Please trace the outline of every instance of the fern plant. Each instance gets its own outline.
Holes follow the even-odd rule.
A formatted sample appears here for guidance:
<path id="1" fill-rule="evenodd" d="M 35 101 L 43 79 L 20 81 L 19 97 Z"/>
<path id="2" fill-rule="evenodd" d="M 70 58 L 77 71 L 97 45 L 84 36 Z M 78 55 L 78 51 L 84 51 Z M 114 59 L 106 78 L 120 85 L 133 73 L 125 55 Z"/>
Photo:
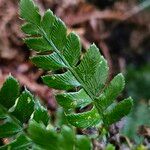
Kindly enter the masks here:
<path id="1" fill-rule="evenodd" d="M 42 77 L 44 83 L 50 87 L 56 89 L 62 90 L 66 92 L 56 95 L 56 99 L 59 104 L 64 108 L 66 117 L 69 123 L 77 127 L 84 128 L 90 127 L 95 125 L 101 122 L 107 127 L 111 124 L 119 120 L 123 117 L 129 113 L 132 106 L 132 98 L 125 99 L 118 103 L 115 100 L 122 90 L 123 90 L 125 83 L 123 75 L 121 73 L 114 77 L 110 83 L 106 84 L 108 76 L 109 69 L 106 61 L 99 51 L 95 44 L 91 45 L 82 59 L 80 59 L 81 55 L 81 45 L 79 37 L 73 32 L 67 34 L 67 29 L 64 23 L 49 10 L 46 11 L 42 17 L 40 14 L 39 9 L 32 0 L 20 0 L 20 15 L 22 19 L 26 20 L 26 23 L 22 26 L 22 30 L 27 36 L 24 40 L 28 47 L 36 51 L 37 55 L 31 58 L 32 62 L 42 69 L 50 71 L 51 69 L 51 73 L 47 75 Z M 76 108 L 80 109 L 84 108 L 89 105 L 92 106 L 90 110 L 87 110 L 81 113 L 77 113 L 74 111 Z M 55 71 L 61 69 L 67 70 L 61 74 L 56 74 Z M 74 92 L 67 92 L 68 90 Z"/>
<path id="2" fill-rule="evenodd" d="M 50 117 L 47 110 L 40 103 L 37 99 L 35 101 L 32 94 L 26 89 L 20 94 L 20 88 L 18 83 L 14 77 L 9 76 L 6 80 L 3 86 L 0 91 L 0 138 L 8 138 L 9 143 L 1 147 L 0 146 L 0 150 L 18 150 L 22 149 L 26 150 L 28 149 L 43 150 L 71 150 L 75 149 L 76 150 L 91 149 L 91 143 L 87 136 L 81 135 L 76 135 L 74 130 L 70 127 L 65 125 L 59 130 L 54 126 L 50 122 Z"/>

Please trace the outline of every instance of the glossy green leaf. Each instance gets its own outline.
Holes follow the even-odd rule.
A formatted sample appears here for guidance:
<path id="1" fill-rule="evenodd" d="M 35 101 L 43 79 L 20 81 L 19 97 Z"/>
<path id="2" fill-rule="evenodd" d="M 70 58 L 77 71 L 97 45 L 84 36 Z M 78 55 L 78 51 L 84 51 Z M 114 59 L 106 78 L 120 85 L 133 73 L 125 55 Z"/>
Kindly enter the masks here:
<path id="1" fill-rule="evenodd" d="M 104 91 L 98 100 L 96 100 L 97 106 L 97 107 L 101 114 L 109 105 L 111 105 L 113 102 L 117 97 L 123 89 L 125 84 L 124 78 L 122 74 L 118 74 L 118 75 L 114 77 L 114 78 L 110 83 L 107 88 L 106 87 Z"/>
<path id="2" fill-rule="evenodd" d="M 65 150 L 73 150 L 75 147 L 75 134 L 73 130 L 74 129 L 72 129 L 69 127 L 65 125 L 63 125 L 61 131 L 62 139 L 61 144 L 62 142 L 62 148 Z"/>
<path id="3" fill-rule="evenodd" d="M 52 30 L 53 25 L 56 17 L 54 16 L 52 11 L 49 9 L 45 12 L 45 13 L 41 22 L 41 25 L 44 31 L 47 35 L 48 38 L 50 38 Z"/>
<path id="4" fill-rule="evenodd" d="M 93 77 L 88 84 L 88 87 L 91 88 L 92 93 L 94 93 L 94 95 L 99 96 L 99 95 L 101 92 L 102 88 L 104 88 L 104 86 L 105 86 L 108 75 L 108 66 L 106 60 L 102 57 L 101 56 L 101 60 L 100 62 L 97 66 L 95 74 L 94 73 Z"/>
<path id="5" fill-rule="evenodd" d="M 81 135 L 77 135 L 76 148 L 76 150 L 91 150 L 92 148 L 90 139 L 86 136 Z"/>
<path id="6" fill-rule="evenodd" d="M 79 60 L 81 50 L 81 46 L 79 37 L 74 33 L 73 32 L 71 33 L 67 36 L 67 40 L 63 51 L 63 55 L 68 62 L 71 66 L 75 66 Z"/>
<path id="7" fill-rule="evenodd" d="M 62 74 L 47 75 L 42 77 L 44 83 L 50 87 L 52 88 L 64 90 L 68 90 L 73 88 L 76 87 L 80 86 L 79 82 L 77 81 L 71 73 L 72 72 L 68 71 Z"/>
<path id="8" fill-rule="evenodd" d="M 92 102 L 91 98 L 89 97 L 83 89 L 79 90 L 81 91 L 76 92 L 72 92 L 68 93 L 58 94 L 56 95 L 56 99 L 59 104 L 60 105 L 65 108 L 68 109 L 73 108 L 80 107 L 82 108 L 86 106 Z"/>
<path id="9" fill-rule="evenodd" d="M 68 114 L 66 115 L 69 122 L 71 124 L 77 127 L 83 128 L 87 128 L 88 127 L 93 126 L 99 123 L 101 119 L 100 116 L 95 108 L 93 107 L 91 110 L 86 112 L 74 114 Z"/>
<path id="10" fill-rule="evenodd" d="M 41 55 L 35 56 L 31 58 L 32 62 L 40 68 L 44 69 L 45 70 L 58 70 L 58 69 L 66 67 L 65 65 L 57 54 L 55 52 L 49 55 Z"/>
<path id="11" fill-rule="evenodd" d="M 7 120 L 6 118 L 3 122 L 2 120 L 2 123 L 0 123 L 0 138 L 3 138 L 11 136 L 15 134 L 16 134 L 22 130 L 22 128 L 10 119 L 8 118 Z"/>
<path id="12" fill-rule="evenodd" d="M 34 121 L 31 121 L 29 127 L 28 132 L 29 136 L 33 141 L 35 143 L 41 148 L 45 150 L 74 150 L 72 149 L 82 150 L 82 148 L 87 148 L 85 149 L 89 150 L 91 149 L 91 145 L 90 141 L 87 136 L 82 135 L 78 135 L 76 136 L 73 130 L 69 127 L 65 125 L 64 124 L 58 133 L 55 129 L 48 130 L 44 129 L 43 126 Z"/>
<path id="13" fill-rule="evenodd" d="M 78 75 L 82 81 L 88 88 L 92 95 L 97 95 L 100 90 L 104 84 L 107 78 L 108 70 L 108 68 L 106 62 L 103 57 L 99 54 L 99 50 L 94 44 L 90 46 L 89 50 L 88 50 L 80 64 L 77 66 L 76 71 Z"/>
<path id="14" fill-rule="evenodd" d="M 66 41 L 66 34 L 67 30 L 65 24 L 59 19 L 57 17 L 53 25 L 51 35 L 51 40 L 55 46 L 59 51 L 62 51 L 64 47 L 64 45 Z"/>
<path id="15" fill-rule="evenodd" d="M 39 29 L 34 25 L 30 23 L 24 23 L 26 24 L 22 25 L 21 30 L 25 33 L 31 35 L 35 35 L 39 34 Z"/>
<path id="16" fill-rule="evenodd" d="M 30 117 L 34 110 L 34 102 L 33 97 L 29 91 L 25 90 L 20 96 L 17 101 L 14 107 L 14 109 L 11 113 L 11 114 L 21 121 L 22 123 L 23 121 L 23 123 L 28 121 L 30 118 Z"/>
<path id="17" fill-rule="evenodd" d="M 40 17 L 38 8 L 35 6 L 32 0 L 20 0 L 20 16 L 25 19 L 29 22 L 35 25 L 39 25 L 40 23 L 41 17 Z"/>
<path id="18" fill-rule="evenodd" d="M 3 86 L 0 91 L 0 103 L 3 107 L 8 108 L 12 107 L 14 105 L 15 101 L 17 98 L 19 94 L 19 90 L 20 90 L 18 82 L 11 76 L 8 76 L 8 77 L 3 85 Z"/>
<path id="19" fill-rule="evenodd" d="M 107 109 L 104 113 L 104 121 L 105 125 L 108 125 L 106 126 L 110 125 L 115 122 L 119 121 L 119 120 L 130 112 L 133 104 L 133 102 L 132 97 L 131 99 L 130 97 L 120 102 L 114 107 L 110 110 L 108 112 Z"/>
<path id="20" fill-rule="evenodd" d="M 56 132 L 53 131 L 55 130 L 46 130 L 43 126 L 39 124 L 34 121 L 31 121 L 29 125 L 28 132 L 29 136 L 35 144 L 36 144 L 42 148 L 46 150 L 59 150 L 58 136 Z"/>
<path id="21" fill-rule="evenodd" d="M 34 38 L 30 37 L 29 38 L 25 38 L 24 41 L 28 46 L 29 48 L 33 49 L 38 52 L 49 51 L 53 50 L 52 49 L 52 48 L 46 40 L 42 37 L 32 37 Z"/>
<path id="22" fill-rule="evenodd" d="M 32 61 L 38 66 L 46 70 L 56 70 L 64 68 L 66 72 L 61 74 L 54 74 L 51 71 L 51 75 L 47 75 L 43 77 L 43 82 L 47 85 L 52 88 L 63 90 L 75 90 L 82 89 L 79 92 L 62 94 L 58 94 L 56 98 L 59 104 L 64 107 L 65 112 L 70 123 L 75 126 L 87 127 L 92 126 L 101 121 L 101 119 L 105 120 L 104 112 L 110 108 L 111 108 L 114 101 L 123 89 L 124 85 L 124 79 L 122 75 L 116 76 L 106 87 L 106 83 L 108 76 L 108 67 L 107 62 L 104 58 L 99 52 L 99 50 L 93 43 L 83 57 L 83 59 L 80 59 L 81 55 L 81 47 L 80 40 L 75 33 L 71 33 L 67 35 L 67 30 L 65 24 L 49 10 L 45 12 L 43 16 L 41 17 L 40 24 L 36 23 L 38 18 L 38 10 L 34 9 L 36 8 L 30 0 L 26 0 L 22 3 L 21 1 L 20 5 L 27 5 L 25 6 L 21 6 L 21 12 L 23 12 L 22 18 L 26 20 L 29 23 L 35 26 L 39 29 L 38 36 L 46 41 L 46 45 L 42 42 L 33 42 L 33 46 L 30 48 L 41 51 L 43 45 L 44 52 L 45 51 L 51 50 L 53 53 L 49 55 L 42 55 L 40 52 L 39 55 L 32 58 Z M 90 104 L 94 106 L 94 111 L 93 109 L 87 112 L 77 114 L 72 110 L 76 108 L 80 109 Z M 28 21 L 32 18 L 33 19 L 35 18 L 30 16 L 24 10 L 30 4 L 34 11 L 33 16 L 37 15 L 36 19 L 32 21 Z M 89 114 L 94 112 L 95 110 L 98 117 L 94 118 L 89 115 Z M 31 36 L 30 38 L 35 38 L 35 36 Z M 36 48 L 40 45 L 40 49 Z M 81 92 L 81 91 L 85 91 L 87 93 Z M 127 109 L 126 114 L 129 112 Z M 50 49 L 46 47 L 52 47 Z M 26 17 L 29 16 L 29 18 Z"/>
<path id="23" fill-rule="evenodd" d="M 33 119 L 38 123 L 42 123 L 46 126 L 47 126 L 50 120 L 50 117 L 48 113 L 48 110 L 42 106 L 38 100 L 36 100 L 36 106 L 33 116 L 32 120 Z"/>

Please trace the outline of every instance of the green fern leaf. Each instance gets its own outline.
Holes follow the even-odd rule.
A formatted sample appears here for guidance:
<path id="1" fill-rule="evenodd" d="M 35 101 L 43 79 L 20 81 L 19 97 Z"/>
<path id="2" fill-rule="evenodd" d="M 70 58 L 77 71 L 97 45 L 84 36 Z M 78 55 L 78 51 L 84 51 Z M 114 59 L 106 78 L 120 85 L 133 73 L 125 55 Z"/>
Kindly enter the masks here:
<path id="1" fill-rule="evenodd" d="M 48 38 L 50 38 L 52 30 L 53 24 L 55 20 L 55 16 L 54 16 L 52 11 L 50 9 L 46 11 L 41 22 L 41 25 L 43 29 L 45 32 L 46 33 L 47 33 Z"/>
<path id="2" fill-rule="evenodd" d="M 119 94 L 123 89 L 125 84 L 124 78 L 122 74 L 118 74 L 118 75 L 114 77 L 114 78 L 110 83 L 108 86 L 109 87 L 106 87 L 104 91 L 100 96 L 98 100 L 96 100 L 96 104 L 99 111 L 101 113 L 107 109 L 107 107 L 108 107 L 112 104 Z"/>
<path id="3" fill-rule="evenodd" d="M 48 110 L 41 105 L 38 100 L 38 98 L 36 101 L 35 110 L 33 114 L 33 115 L 32 119 L 36 121 L 37 123 L 41 123 L 45 125 L 46 127 L 48 125 L 50 121 L 50 117 L 48 113 Z"/>
<path id="4" fill-rule="evenodd" d="M 64 108 L 66 109 L 75 108 L 83 108 L 92 102 L 91 98 L 89 97 L 83 89 L 79 90 L 81 91 L 76 92 L 72 92 L 68 93 L 58 94 L 56 95 L 56 99 L 59 104 L 60 105 Z"/>
<path id="5" fill-rule="evenodd" d="M 105 125 L 108 125 L 106 126 L 110 125 L 115 122 L 119 121 L 120 119 L 128 114 L 132 106 L 132 100 L 133 102 L 132 98 L 128 98 L 120 102 L 110 110 L 108 112 L 107 109 L 104 113 L 104 121 Z"/>
<path id="6" fill-rule="evenodd" d="M 4 107 L 9 108 L 13 106 L 17 97 L 18 97 L 20 89 L 19 90 L 19 85 L 17 81 L 11 76 L 9 76 L 6 81 L 3 85 L 3 86 L 0 91 L 0 104 Z"/>
<path id="7" fill-rule="evenodd" d="M 28 132 L 33 142 L 35 143 L 41 148 L 45 150 L 71 150 L 76 149 L 81 150 L 88 147 L 89 150 L 92 148 L 89 138 L 83 135 L 80 135 L 80 139 L 78 134 L 78 136 L 75 136 L 75 134 L 71 128 L 66 126 L 63 126 L 60 132 L 58 132 L 58 133 L 53 130 L 47 130 L 39 124 L 34 121 L 30 122 Z M 87 145 L 83 145 L 83 143 L 85 140 Z"/>
<path id="8" fill-rule="evenodd" d="M 41 37 L 33 37 L 35 38 L 30 37 L 29 38 L 25 38 L 24 41 L 28 46 L 28 47 L 37 51 L 37 52 L 50 51 L 52 50 L 52 48 L 46 40 Z"/>
<path id="9" fill-rule="evenodd" d="M 0 150 L 12 149 L 15 150 L 20 149 L 27 150 L 25 149 L 47 150 L 70 150 L 77 149 L 81 150 L 83 149 L 79 149 L 79 145 L 83 144 L 82 143 L 77 137 L 73 129 L 67 126 L 62 126 L 62 128 L 60 128 L 60 131 L 55 127 L 50 124 L 50 117 L 48 113 L 48 110 L 43 107 L 39 102 L 37 98 L 36 101 L 35 101 L 31 93 L 27 90 L 25 89 L 19 96 L 18 92 L 14 92 L 14 96 L 13 94 L 12 97 L 8 96 L 7 93 L 11 93 L 14 90 L 20 91 L 19 90 L 19 86 L 17 81 L 11 76 L 9 76 L 6 80 L 0 91 L 2 97 L 3 96 L 9 98 L 5 100 L 8 102 L 6 103 L 0 100 L 0 138 L 9 138 L 10 142 L 9 143 L 5 145 L 0 147 Z M 84 140 L 88 142 L 88 148 L 91 149 L 91 141 L 86 136 L 82 135 L 81 136 Z M 11 88 L 11 84 L 13 85 L 14 89 L 13 89 Z M 12 105 L 8 105 L 10 100 L 11 104 Z M 16 99 L 13 98 L 16 97 Z M 79 143 L 81 144 L 76 144 Z"/>
<path id="10" fill-rule="evenodd" d="M 105 61 L 102 56 L 98 55 L 99 51 L 97 47 L 93 44 L 94 45 L 91 45 L 88 51 L 85 55 L 83 59 L 79 65 L 77 66 L 76 71 L 79 77 L 82 81 L 84 85 L 85 86 L 89 88 L 90 95 L 93 95 L 95 98 L 96 96 L 104 84 L 107 78 L 107 70 L 108 72 L 107 65 L 103 63 L 105 63 Z M 102 70 L 103 68 L 103 72 L 101 72 Z"/>
<path id="11" fill-rule="evenodd" d="M 18 133 L 22 131 L 22 128 L 17 124 L 9 118 L 5 119 L 0 125 L 0 138 L 5 138 L 13 135 Z"/>
<path id="12" fill-rule="evenodd" d="M 68 90 L 73 88 L 76 87 L 80 86 L 80 84 L 74 77 L 71 73 L 72 72 L 68 71 L 62 74 L 51 75 L 47 75 L 42 77 L 44 83 L 50 87 L 57 89 Z"/>
<path id="13" fill-rule="evenodd" d="M 11 137 L 12 141 L 8 144 L 2 147 L 2 148 L 0 146 L 0 149 L 6 149 L 9 148 L 9 149 L 15 147 L 14 149 L 21 148 L 29 148 L 31 144 L 31 141 L 26 139 L 25 137 L 27 136 L 24 131 L 24 125 L 27 124 L 31 117 L 35 109 L 34 117 L 36 121 L 37 119 L 40 123 L 42 122 L 46 123 L 49 121 L 45 116 L 47 115 L 44 115 L 44 118 L 42 118 L 39 114 L 45 113 L 43 110 L 41 113 L 37 113 L 37 109 L 39 112 L 39 110 L 36 105 L 36 110 L 35 107 L 35 103 L 33 97 L 30 92 L 26 90 L 21 93 L 23 94 L 19 95 L 19 89 L 20 91 L 19 85 L 16 79 L 11 76 L 9 76 L 4 83 L 0 91 L 0 138 L 6 138 Z M 17 137 L 17 138 L 15 141 L 14 139 Z M 39 103 L 39 107 L 41 108 L 40 105 Z"/>
<path id="14" fill-rule="evenodd" d="M 76 34 L 72 32 L 73 33 L 70 33 L 67 37 L 66 45 L 65 46 L 63 51 L 63 55 L 68 62 L 71 66 L 75 66 L 77 63 L 79 59 L 81 50 L 81 46 L 79 38 Z"/>
<path id="15" fill-rule="evenodd" d="M 29 125 L 28 132 L 29 135 L 32 140 L 33 141 L 42 148 L 44 148 L 46 150 L 52 149 L 53 150 L 59 150 L 59 146 L 57 145 L 60 144 L 56 142 L 58 142 L 58 138 L 57 133 L 52 130 L 51 131 L 49 130 L 50 131 L 47 130 L 39 124 L 34 121 L 31 121 Z"/>
<path id="16" fill-rule="evenodd" d="M 41 55 L 35 56 L 31 58 L 32 62 L 39 67 L 45 70 L 57 70 L 63 68 L 65 68 L 66 67 L 64 63 L 63 62 L 55 52 L 51 53 L 53 54 L 47 55 Z"/>
<path id="17" fill-rule="evenodd" d="M 22 25 L 21 30 L 25 33 L 31 35 L 38 35 L 38 33 L 39 31 L 37 27 L 30 23 L 25 23 L 27 24 Z"/>
<path id="18" fill-rule="evenodd" d="M 12 108 L 11 113 L 12 115 L 16 117 L 16 118 L 22 122 L 27 122 L 30 118 L 30 117 L 34 110 L 34 102 L 33 97 L 29 91 L 25 90 L 16 101 L 16 105 L 15 103 L 14 108 Z"/>
<path id="19" fill-rule="evenodd" d="M 41 17 L 39 14 L 39 10 L 38 9 L 34 4 L 32 0 L 21 0 L 20 3 L 20 9 L 21 7 L 20 12 L 20 14 L 22 18 L 24 18 L 31 23 L 36 25 L 40 25 Z"/>
<path id="20" fill-rule="evenodd" d="M 65 24 L 50 11 L 51 10 L 46 11 L 43 17 L 39 17 L 39 12 L 35 5 L 33 4 L 31 0 L 21 0 L 20 7 L 21 11 L 21 17 L 28 22 L 26 23 L 32 24 L 31 32 L 24 31 L 27 33 L 31 33 L 29 38 L 37 38 L 33 35 L 35 27 L 37 28 L 36 32 L 40 38 L 44 39 L 46 43 L 43 47 L 44 51 L 49 51 L 50 49 L 53 53 L 49 55 L 44 55 L 38 54 L 38 56 L 34 56 L 32 59 L 35 64 L 41 68 L 48 70 L 52 70 L 65 69 L 66 72 L 61 74 L 55 74 L 47 75 L 43 77 L 43 82 L 47 85 L 52 88 L 63 90 L 77 90 L 76 92 L 66 93 L 56 95 L 56 98 L 59 104 L 64 107 L 68 121 L 73 125 L 79 127 L 87 127 L 95 125 L 98 123 L 103 121 L 106 126 L 106 122 L 111 123 L 105 118 L 110 118 L 105 115 L 105 111 L 108 107 L 114 103 L 114 101 L 123 89 L 124 85 L 124 79 L 122 75 L 116 76 L 106 87 L 106 83 L 108 76 L 108 67 L 107 62 L 101 54 L 99 54 L 99 50 L 93 43 L 87 51 L 82 59 L 80 59 L 81 53 L 81 46 L 79 37 L 75 33 L 71 33 L 67 35 L 67 30 Z M 79 113 L 71 112 L 76 108 L 83 108 L 88 105 L 90 105 L 94 108 L 89 111 Z M 30 5 L 32 5 L 28 8 L 32 8 L 33 15 L 28 15 L 30 14 L 24 10 Z M 131 108 L 124 104 L 128 108 L 124 109 L 119 110 L 125 112 L 124 114 L 128 114 Z M 31 48 L 37 50 L 37 46 L 40 45 L 35 42 Z M 116 108 L 120 106 L 120 102 L 116 107 Z M 113 115 L 114 111 L 111 111 L 112 115 Z M 133 103 L 129 100 L 131 105 Z M 91 116 L 94 114 L 95 118 Z M 120 115 L 120 119 L 123 115 Z M 113 120 L 119 120 L 118 118 Z M 52 56 L 54 53 L 55 57 Z M 46 47 L 51 47 L 51 49 Z"/>
<path id="21" fill-rule="evenodd" d="M 66 115 L 69 122 L 73 125 L 77 127 L 84 128 L 86 128 L 90 126 L 93 126 L 99 123 L 101 119 L 100 116 L 95 108 L 94 107 L 89 111 L 85 112 L 76 114 L 68 114 Z"/>
<path id="22" fill-rule="evenodd" d="M 60 19 L 56 18 L 55 19 L 54 23 L 52 27 L 51 36 L 50 34 L 51 38 L 50 36 L 52 42 L 51 45 L 53 48 L 54 44 L 58 50 L 63 51 L 64 45 L 64 44 L 66 41 L 66 34 L 67 30 L 65 25 Z"/>

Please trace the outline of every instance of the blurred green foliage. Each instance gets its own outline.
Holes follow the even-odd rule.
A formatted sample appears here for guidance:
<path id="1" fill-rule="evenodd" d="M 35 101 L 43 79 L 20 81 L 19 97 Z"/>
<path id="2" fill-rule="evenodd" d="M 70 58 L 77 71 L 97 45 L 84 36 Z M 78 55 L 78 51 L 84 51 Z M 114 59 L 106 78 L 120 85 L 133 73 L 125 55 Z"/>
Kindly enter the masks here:
<path id="1" fill-rule="evenodd" d="M 136 68 L 132 66 L 129 66 L 127 70 L 126 79 L 127 83 L 126 88 L 127 94 L 132 96 L 135 100 L 136 103 L 138 103 L 137 101 L 142 99 L 147 100 L 149 100 L 150 98 L 150 65 L 146 65 L 139 68 Z"/>
<path id="2" fill-rule="evenodd" d="M 139 103 L 133 110 L 131 114 L 130 115 L 126 120 L 125 125 L 122 131 L 123 135 L 124 135 L 128 137 L 132 140 L 138 144 L 142 142 L 144 138 L 143 137 L 142 135 L 138 134 L 140 126 L 144 125 L 145 126 L 150 126 L 150 109 L 148 105 L 147 107 L 147 105 L 143 103 Z"/>
<path id="3" fill-rule="evenodd" d="M 150 65 L 146 64 L 148 65 L 143 65 L 142 67 L 138 68 L 131 66 L 128 67 L 126 77 L 127 85 L 126 87 L 127 95 L 131 95 L 134 99 L 135 101 L 134 107 L 130 115 L 127 117 L 125 125 L 122 131 L 123 135 L 127 136 L 135 142 L 137 143 L 141 143 L 142 142 L 144 138 L 142 135 L 138 134 L 139 130 L 142 125 L 145 126 L 149 127 L 150 125 L 150 108 L 149 104 L 150 96 Z"/>

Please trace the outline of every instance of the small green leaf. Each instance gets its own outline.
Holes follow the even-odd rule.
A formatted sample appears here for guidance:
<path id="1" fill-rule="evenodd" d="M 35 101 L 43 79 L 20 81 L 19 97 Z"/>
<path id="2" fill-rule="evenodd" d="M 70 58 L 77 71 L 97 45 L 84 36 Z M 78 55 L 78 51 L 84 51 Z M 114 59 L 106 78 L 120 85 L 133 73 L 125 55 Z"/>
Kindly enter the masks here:
<path id="1" fill-rule="evenodd" d="M 71 66 L 75 66 L 79 60 L 81 49 L 81 45 L 79 37 L 74 33 L 73 32 L 71 33 L 67 36 L 67 39 L 66 44 L 63 51 L 63 55 Z"/>
<path id="2" fill-rule="evenodd" d="M 45 127 L 44 127 L 40 124 L 36 123 L 35 121 L 31 121 L 29 125 L 28 132 L 29 136 L 36 145 L 37 143 L 37 145 L 45 150 L 60 150 L 60 146 L 59 145 L 60 143 L 58 141 L 58 135 L 55 131 L 54 133 L 54 130 L 46 130 Z"/>
<path id="3" fill-rule="evenodd" d="M 132 107 L 133 103 L 132 97 L 131 99 L 130 97 L 120 102 L 114 107 L 113 106 L 112 110 L 107 111 L 107 109 L 104 113 L 104 124 L 107 126 L 112 124 L 113 123 L 118 121 L 123 117 L 129 113 Z"/>
<path id="4" fill-rule="evenodd" d="M 63 125 L 61 129 L 62 140 L 61 144 L 62 142 L 62 146 L 63 150 L 73 150 L 75 146 L 75 134 L 71 128 L 65 125 Z"/>
<path id="5" fill-rule="evenodd" d="M 29 91 L 25 90 L 20 96 L 17 101 L 17 102 L 14 107 L 14 110 L 10 113 L 13 115 L 17 118 L 22 122 L 23 122 L 23 123 L 28 121 L 30 118 L 30 117 L 34 110 L 34 102 L 33 97 Z"/>
<path id="6" fill-rule="evenodd" d="M 65 65 L 57 54 L 55 52 L 49 55 L 41 55 L 35 56 L 31 58 L 32 62 L 40 68 L 44 69 L 45 70 L 58 70 L 58 69 L 66 67 Z"/>
<path id="7" fill-rule="evenodd" d="M 47 34 L 47 35 L 49 39 L 52 31 L 52 29 L 53 25 L 56 18 L 53 14 L 53 13 L 49 8 L 45 13 L 41 22 L 41 25 L 46 34 Z"/>
<path id="8" fill-rule="evenodd" d="M 88 87 L 91 88 L 92 93 L 94 93 L 94 95 L 99 96 L 99 95 L 101 91 L 103 87 L 104 89 L 104 85 L 105 86 L 108 75 L 108 68 L 109 70 L 107 63 L 107 61 L 102 57 L 101 56 L 101 60 L 97 66 L 95 74 L 94 73 L 93 77 L 88 84 Z"/>
<path id="9" fill-rule="evenodd" d="M 91 142 L 89 138 L 87 136 L 81 135 L 77 135 L 76 148 L 76 150 L 91 150 L 92 148 Z"/>
<path id="10" fill-rule="evenodd" d="M 101 112 L 99 113 L 103 113 L 104 110 L 108 108 L 107 107 L 113 103 L 113 102 L 117 97 L 123 89 L 125 84 L 124 77 L 122 74 L 118 74 L 118 75 L 114 77 L 114 78 L 110 83 L 107 88 L 106 88 L 102 94 L 99 98 L 99 99 L 96 100 L 96 105 L 98 109 Z"/>
<path id="11" fill-rule="evenodd" d="M 31 35 L 35 35 L 39 34 L 39 29 L 37 27 L 30 23 L 24 23 L 26 24 L 22 25 L 21 30 L 25 33 Z"/>
<path id="12" fill-rule="evenodd" d="M 12 76 L 8 76 L 8 77 L 2 87 L 0 91 L 0 103 L 3 107 L 8 108 L 8 109 L 14 105 L 17 98 L 18 97 L 20 88 L 18 83 Z"/>
<path id="13" fill-rule="evenodd" d="M 39 11 L 38 9 L 34 4 L 32 0 L 20 0 L 20 16 L 27 21 L 36 25 L 40 25 L 41 16 L 39 15 Z"/>
<path id="14" fill-rule="evenodd" d="M 107 64 L 103 57 L 100 55 L 99 54 L 99 50 L 94 44 L 90 46 L 89 50 L 88 50 L 80 64 L 77 66 L 76 71 L 78 75 L 82 81 L 88 88 L 92 95 L 97 95 L 100 90 L 104 84 L 107 78 L 108 70 Z"/>
<path id="15" fill-rule="evenodd" d="M 42 77 L 44 83 L 50 87 L 57 89 L 66 90 L 72 89 L 72 88 L 80 86 L 79 82 L 78 82 L 70 72 L 71 71 L 68 71 L 62 74 L 48 75 Z"/>
<path id="16" fill-rule="evenodd" d="M 86 112 L 74 114 L 67 114 L 66 116 L 70 124 L 71 124 L 77 127 L 83 128 L 87 128 L 88 127 L 93 126 L 99 123 L 101 118 L 100 117 L 100 116 L 97 111 L 95 107 L 94 106 L 91 110 Z"/>
<path id="17" fill-rule="evenodd" d="M 53 50 L 52 49 L 52 48 L 48 42 L 42 37 L 28 37 L 30 38 L 25 38 L 24 41 L 28 46 L 29 48 L 33 49 L 38 52 L 49 51 Z"/>
<path id="18" fill-rule="evenodd" d="M 38 123 L 43 123 L 46 127 L 48 125 L 50 118 L 49 113 L 48 115 L 48 110 L 42 106 L 38 100 L 36 100 L 36 106 L 35 110 L 33 114 L 33 118 L 31 119 L 33 119 Z"/>
<path id="19" fill-rule="evenodd" d="M 3 138 L 11 136 L 15 134 L 16 134 L 22 130 L 22 128 L 16 124 L 16 123 L 9 119 L 5 119 L 1 124 L 0 122 L 0 138 Z"/>
<path id="20" fill-rule="evenodd" d="M 68 109 L 73 108 L 80 107 L 82 108 L 86 106 L 92 102 L 91 98 L 89 97 L 83 89 L 79 90 L 81 91 L 76 92 L 72 92 L 68 93 L 58 94 L 56 95 L 56 99 L 60 106 L 61 105 L 63 108 Z"/>
<path id="21" fill-rule="evenodd" d="M 55 46 L 59 51 L 63 51 L 64 46 L 66 41 L 66 34 L 67 30 L 65 24 L 59 19 L 57 17 L 53 25 L 51 35 L 51 40 Z"/>
<path id="22" fill-rule="evenodd" d="M 91 45 L 89 49 L 88 49 L 86 54 L 84 56 L 80 64 L 77 66 L 76 71 L 81 79 L 85 82 L 90 81 L 93 76 L 94 72 L 95 74 L 96 68 L 97 66 L 100 61 L 100 55 L 98 55 L 99 52 L 97 47 L 95 45 Z"/>

